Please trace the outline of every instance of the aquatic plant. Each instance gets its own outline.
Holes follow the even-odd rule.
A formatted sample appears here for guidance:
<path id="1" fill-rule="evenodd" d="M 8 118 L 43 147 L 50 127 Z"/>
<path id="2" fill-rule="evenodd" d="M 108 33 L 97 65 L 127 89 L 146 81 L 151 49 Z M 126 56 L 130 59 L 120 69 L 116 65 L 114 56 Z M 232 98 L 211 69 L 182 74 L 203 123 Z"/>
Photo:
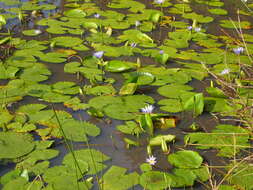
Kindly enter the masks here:
<path id="1" fill-rule="evenodd" d="M 145 114 L 151 114 L 153 111 L 155 107 L 152 105 L 148 105 L 143 108 L 141 108 L 141 112 L 143 112 Z"/>
<path id="2" fill-rule="evenodd" d="M 152 154 L 151 156 L 149 156 L 146 160 L 147 163 L 153 166 L 154 165 L 155 165 L 157 161 L 156 160 L 156 156 L 155 158 Z"/>

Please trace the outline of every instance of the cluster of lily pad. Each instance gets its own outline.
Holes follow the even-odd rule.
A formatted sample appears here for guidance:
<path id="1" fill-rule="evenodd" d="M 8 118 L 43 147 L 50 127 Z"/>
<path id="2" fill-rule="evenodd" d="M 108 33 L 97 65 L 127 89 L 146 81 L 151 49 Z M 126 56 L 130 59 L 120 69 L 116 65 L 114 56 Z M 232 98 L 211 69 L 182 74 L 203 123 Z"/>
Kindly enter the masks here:
<path id="1" fill-rule="evenodd" d="M 218 0 L 213 1 L 195 0 L 193 4 L 187 1 L 156 0 L 147 5 L 138 0 L 112 0 L 103 7 L 92 1 L 65 1 L 63 14 L 49 15 L 55 12 L 58 5 L 39 0 L 23 2 L 16 0 L 0 0 L 0 6 L 4 6 L 4 14 L 0 15 L 0 29 L 3 28 L 0 38 L 0 102 L 0 164 L 15 163 L 16 167 L 0 177 L 0 184 L 4 190 L 19 189 L 41 189 L 45 190 L 76 189 L 93 189 L 94 182 L 99 189 L 110 190 L 126 190 L 138 185 L 146 189 L 158 190 L 193 186 L 197 183 L 207 183 L 212 177 L 208 165 L 208 158 L 201 157 L 201 149 L 216 149 L 218 156 L 233 158 L 233 162 L 224 168 L 231 174 L 223 178 L 227 185 L 218 184 L 218 190 L 241 188 L 247 190 L 252 189 L 251 174 L 253 169 L 246 159 L 238 163 L 234 162 L 242 152 L 251 148 L 250 143 L 252 128 L 225 124 L 214 125 L 211 131 L 192 131 L 184 136 L 184 145 L 178 149 L 174 147 L 179 140 L 173 133 L 183 112 L 189 112 L 196 122 L 203 114 L 209 113 L 237 117 L 242 113 L 252 104 L 252 88 L 244 87 L 252 85 L 251 76 L 253 45 L 253 35 L 241 32 L 238 39 L 229 35 L 229 30 L 234 29 L 238 31 L 251 29 L 253 24 L 245 20 L 219 19 L 221 14 L 225 19 L 228 13 L 223 2 Z M 107 169 L 110 157 L 98 150 L 89 147 L 90 138 L 95 140 L 105 130 L 88 121 L 81 121 L 73 117 L 74 111 L 84 111 L 92 117 L 122 121 L 115 129 L 123 135 L 123 139 L 128 149 L 142 147 L 146 156 L 142 161 L 139 172 L 129 173 L 126 168 L 114 165 Z M 68 146 L 70 152 L 64 156 L 60 165 L 54 166 L 50 165 L 51 159 L 59 156 L 59 151 L 55 149 L 57 139 L 64 139 Z M 5 32 L 15 18 L 24 28 L 17 38 L 12 32 Z M 213 81 L 200 91 L 190 86 L 191 82 L 199 83 L 211 76 Z M 207 32 L 211 22 L 218 22 L 224 34 L 218 35 Z M 73 150 L 68 142 L 80 142 L 88 145 L 87 149 Z M 159 170 L 159 157 L 166 157 L 169 171 Z M 249 12 L 253 4 L 247 4 L 247 9 L 237 13 L 251 19 Z M 194 6 L 204 6 L 208 15 L 192 11 Z M 35 28 L 29 25 L 29 17 L 34 19 Z M 28 105 L 25 98 L 31 98 L 34 102 Z M 55 109 L 58 104 L 63 105 L 66 109 Z M 200 151 L 192 150 L 191 145 Z M 53 81 L 54 76 L 60 77 Z M 198 130 L 197 126 L 190 129 Z M 165 36 L 160 31 L 166 31 Z M 139 143 L 144 139 L 145 143 Z"/>

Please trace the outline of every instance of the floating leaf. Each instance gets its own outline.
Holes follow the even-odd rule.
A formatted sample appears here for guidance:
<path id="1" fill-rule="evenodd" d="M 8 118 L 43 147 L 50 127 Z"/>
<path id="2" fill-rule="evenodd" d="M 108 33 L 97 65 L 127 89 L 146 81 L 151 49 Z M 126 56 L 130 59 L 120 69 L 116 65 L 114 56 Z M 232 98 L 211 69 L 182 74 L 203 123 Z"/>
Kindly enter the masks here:
<path id="1" fill-rule="evenodd" d="M 204 108 L 204 97 L 202 93 L 198 93 L 196 94 L 189 99 L 184 103 L 184 109 L 187 110 L 192 110 L 195 116 L 197 116 L 201 114 L 203 112 Z"/>
<path id="2" fill-rule="evenodd" d="M 228 179 L 229 183 L 233 184 L 237 187 L 242 189 L 249 190 L 253 188 L 252 180 L 253 174 L 253 166 L 250 164 L 244 163 L 240 163 L 239 165 L 234 168 L 232 174 L 228 176 Z M 232 188 L 228 189 L 229 190 Z"/>
<path id="3" fill-rule="evenodd" d="M 73 150 L 73 154 L 75 154 L 75 158 L 77 162 L 78 163 L 75 163 L 72 153 L 68 153 L 64 158 L 63 160 L 63 164 L 74 169 L 75 171 L 76 167 L 76 164 L 78 164 L 80 168 L 83 173 L 88 172 L 88 174 L 95 174 L 106 168 L 107 167 L 103 164 L 101 163 L 109 159 L 109 157 L 102 153 L 97 150 L 93 149 L 83 149 L 74 151 Z"/>
<path id="4" fill-rule="evenodd" d="M 12 159 L 20 157 L 32 151 L 35 145 L 33 141 L 33 138 L 28 134 L 23 134 L 12 132 L 0 132 L 0 148 L 1 150 L 0 155 L 0 159 Z"/>
<path id="5" fill-rule="evenodd" d="M 68 17 L 80 18 L 84 18 L 86 15 L 86 14 L 83 10 L 79 9 L 71 9 L 66 11 L 65 10 L 64 15 Z"/>
<path id="6" fill-rule="evenodd" d="M 249 146 L 248 140 L 249 138 L 249 134 L 247 130 L 240 127 L 238 127 L 230 125 L 219 125 L 210 133 L 192 133 L 185 136 L 185 143 L 193 143 L 191 144 L 198 143 L 197 148 L 201 149 L 205 149 L 214 148 L 218 149 L 219 151 L 218 155 L 226 157 L 232 157 L 240 151 L 241 149 L 250 147 Z"/>
<path id="7" fill-rule="evenodd" d="M 56 37 L 51 39 L 52 42 L 50 43 L 55 43 L 56 46 L 68 47 L 72 47 L 77 46 L 82 44 L 83 40 L 79 39 L 81 38 L 66 36 L 59 36 L 61 37 Z"/>
<path id="8" fill-rule="evenodd" d="M 168 155 L 168 161 L 173 165 L 179 168 L 199 168 L 201 165 L 203 161 L 203 159 L 198 153 L 193 151 L 184 150 L 182 151 L 177 151 L 176 153 Z"/>
<path id="9" fill-rule="evenodd" d="M 133 95 L 134 94 L 136 90 L 138 85 L 136 84 L 138 83 L 128 83 L 124 85 L 123 85 L 120 90 L 119 94 L 122 95 Z"/>
<path id="10" fill-rule="evenodd" d="M 127 170 L 127 169 L 120 167 L 116 166 L 112 166 L 103 176 L 100 182 L 103 187 L 104 190 L 126 190 L 138 184 L 138 180 L 139 176 L 136 172 L 128 174 L 125 174 Z"/>
<path id="11" fill-rule="evenodd" d="M 83 141 L 87 141 L 87 135 L 94 136 L 96 136 L 100 134 L 100 129 L 93 124 L 87 122 L 74 120 L 70 119 L 72 120 L 68 120 L 62 123 L 61 122 L 62 127 L 62 131 L 63 130 L 66 137 L 68 139 L 72 141 L 82 142 Z"/>
<path id="12" fill-rule="evenodd" d="M 227 15 L 227 11 L 223 9 L 217 8 L 215 9 L 208 9 L 209 12 L 213 14 L 220 15 Z"/>
<path id="13" fill-rule="evenodd" d="M 221 26 L 225 28 L 229 28 L 233 29 L 241 27 L 243 29 L 251 29 L 252 27 L 250 23 L 251 22 L 245 21 L 240 21 L 240 24 L 238 21 L 228 20 L 221 20 L 220 23 Z"/>
<path id="14" fill-rule="evenodd" d="M 133 68 L 136 67 L 136 63 L 129 62 L 117 60 L 112 60 L 114 61 L 109 61 L 106 65 L 106 67 L 105 67 L 107 71 L 112 72 L 120 72 L 128 70 Z"/>
<path id="15" fill-rule="evenodd" d="M 172 180 L 168 174 L 163 172 L 155 171 L 150 171 L 143 173 L 140 177 L 140 184 L 141 184 L 143 188 L 150 190 L 158 190 L 165 189 L 171 186 Z"/>

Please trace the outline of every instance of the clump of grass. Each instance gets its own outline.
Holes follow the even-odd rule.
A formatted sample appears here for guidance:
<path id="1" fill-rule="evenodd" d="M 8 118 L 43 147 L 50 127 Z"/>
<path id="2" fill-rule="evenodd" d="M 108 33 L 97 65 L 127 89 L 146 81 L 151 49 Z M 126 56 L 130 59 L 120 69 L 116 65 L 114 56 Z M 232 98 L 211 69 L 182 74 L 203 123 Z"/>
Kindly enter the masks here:
<path id="1" fill-rule="evenodd" d="M 240 59 L 240 55 L 238 55 L 238 59 L 237 63 L 239 68 L 237 72 L 232 72 L 229 70 L 226 71 L 226 75 L 220 75 L 213 73 L 203 62 L 202 64 L 209 74 L 213 77 L 215 82 L 218 84 L 218 88 L 223 91 L 223 92 L 228 98 L 229 105 L 235 108 L 233 113 L 235 117 L 228 118 L 220 120 L 232 120 L 238 122 L 243 127 L 249 129 L 249 133 L 253 133 L 253 99 L 248 92 L 243 95 L 241 93 L 242 90 L 248 90 L 253 89 L 253 65 L 244 64 Z M 223 184 L 230 184 L 230 179 L 235 175 L 247 169 L 246 167 L 253 158 L 251 150 L 246 152 L 243 157 L 237 158 L 235 154 L 232 160 L 230 160 L 231 164 L 223 166 L 208 166 L 210 170 L 209 181 L 209 187 L 206 189 L 219 190 Z M 239 26 L 237 27 L 234 22 L 230 20 L 232 23 L 237 34 L 239 38 L 235 39 L 225 33 L 235 43 L 243 49 L 245 55 L 247 55 L 251 63 L 253 63 L 253 59 L 251 54 L 249 52 L 247 46 L 240 23 L 239 10 L 238 11 L 238 20 Z M 223 177 L 220 180 L 214 179 L 214 175 L 212 173 L 212 168 L 220 169 L 219 170 Z M 242 0 L 243 4 L 247 7 L 246 2 Z M 236 150 L 236 143 L 232 144 Z M 227 63 L 224 63 L 228 69 Z M 250 13 L 253 11 L 249 9 Z"/>

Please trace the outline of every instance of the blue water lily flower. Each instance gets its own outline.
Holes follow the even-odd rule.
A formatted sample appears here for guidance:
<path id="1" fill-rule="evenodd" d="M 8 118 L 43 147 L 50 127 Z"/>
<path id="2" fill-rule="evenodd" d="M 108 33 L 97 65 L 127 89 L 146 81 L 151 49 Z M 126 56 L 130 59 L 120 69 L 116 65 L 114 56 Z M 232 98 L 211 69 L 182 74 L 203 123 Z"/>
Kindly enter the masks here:
<path id="1" fill-rule="evenodd" d="M 238 48 L 233 48 L 234 53 L 238 55 L 242 53 L 243 53 L 244 49 L 243 47 L 236 47 Z"/>
<path id="2" fill-rule="evenodd" d="M 135 48 L 137 45 L 137 43 L 134 43 L 134 42 L 129 45 L 133 48 Z"/>
<path id="3" fill-rule="evenodd" d="M 161 54 L 164 54 L 164 50 L 160 50 L 159 53 L 159 54 L 163 55 Z"/>
<path id="4" fill-rule="evenodd" d="M 99 59 L 101 59 L 103 57 L 104 51 L 100 51 L 96 52 L 92 55 L 95 57 Z"/>
<path id="5" fill-rule="evenodd" d="M 192 26 L 188 26 L 187 28 L 188 30 L 192 30 L 194 28 Z"/>
<path id="6" fill-rule="evenodd" d="M 95 14 L 94 15 L 95 18 L 99 18 L 100 16 L 101 15 L 97 13 Z"/>

